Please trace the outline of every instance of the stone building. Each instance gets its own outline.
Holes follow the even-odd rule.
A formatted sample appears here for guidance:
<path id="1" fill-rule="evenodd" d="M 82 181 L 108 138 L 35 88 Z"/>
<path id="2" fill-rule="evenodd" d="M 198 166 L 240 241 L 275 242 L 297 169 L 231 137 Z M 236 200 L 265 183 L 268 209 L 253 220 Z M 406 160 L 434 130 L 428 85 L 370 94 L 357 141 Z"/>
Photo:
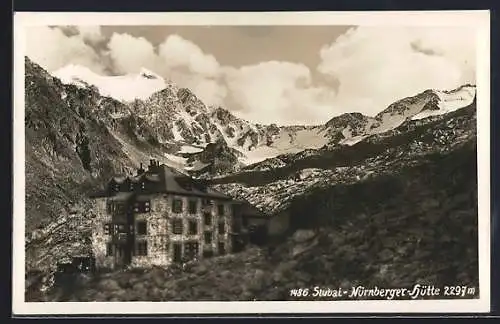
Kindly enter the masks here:
<path id="1" fill-rule="evenodd" d="M 203 182 L 189 177 L 151 159 L 147 171 L 140 167 L 135 176 L 113 177 L 104 191 L 93 195 L 97 206 L 97 215 L 94 219 L 92 239 L 93 251 L 97 268 L 113 269 L 128 266 L 140 267 L 153 265 L 164 266 L 177 262 L 225 254 L 233 251 L 233 242 L 238 242 L 238 250 L 242 248 L 241 243 L 246 241 L 240 237 L 244 231 L 242 227 L 240 218 L 234 217 L 233 208 L 236 203 L 231 197 L 210 188 Z"/>

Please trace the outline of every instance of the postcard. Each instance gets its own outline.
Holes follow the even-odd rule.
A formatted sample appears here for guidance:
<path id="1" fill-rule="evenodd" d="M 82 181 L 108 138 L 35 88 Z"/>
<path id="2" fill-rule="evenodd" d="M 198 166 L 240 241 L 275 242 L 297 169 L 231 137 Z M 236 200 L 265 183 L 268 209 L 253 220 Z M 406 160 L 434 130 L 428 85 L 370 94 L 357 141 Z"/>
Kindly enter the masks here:
<path id="1" fill-rule="evenodd" d="M 17 315 L 98 314 L 227 314 L 396 313 L 475 313 L 490 311 L 490 194 L 489 11 L 484 11 L 332 12 L 77 13 L 17 12 L 14 17 L 15 47 L 14 153 L 13 314 Z"/>

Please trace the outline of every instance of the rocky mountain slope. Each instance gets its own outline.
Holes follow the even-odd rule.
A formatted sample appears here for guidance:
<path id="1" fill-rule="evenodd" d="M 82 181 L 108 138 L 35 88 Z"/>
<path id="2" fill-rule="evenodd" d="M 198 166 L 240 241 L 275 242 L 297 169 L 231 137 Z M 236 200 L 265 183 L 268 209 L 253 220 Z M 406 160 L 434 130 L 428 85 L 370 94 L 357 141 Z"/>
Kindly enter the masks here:
<path id="1" fill-rule="evenodd" d="M 212 179 L 211 183 L 219 189 L 229 194 L 249 201 L 271 215 L 286 207 L 293 197 L 301 195 L 315 187 L 323 187 L 339 183 L 353 183 L 366 178 L 386 173 L 391 173 L 396 166 L 413 164 L 421 159 L 425 159 L 428 154 L 448 152 L 476 137 L 476 105 L 474 100 L 469 106 L 445 115 L 437 115 L 422 119 L 408 120 L 393 130 L 371 136 L 360 142 L 351 146 L 346 145 L 320 149 L 294 155 L 279 156 L 271 161 L 265 161 L 237 173 Z M 272 162 L 271 166 L 265 162 Z"/>
<path id="2" fill-rule="evenodd" d="M 73 253 L 80 253 L 84 246 L 92 207 L 87 195 L 101 186 L 112 175 L 127 172 L 152 156 L 163 162 L 171 162 L 163 157 L 164 147 L 152 140 L 151 134 L 140 118 L 131 114 L 116 115 L 116 111 L 126 111 L 127 107 L 114 99 L 100 96 L 95 89 L 70 85 L 65 85 L 38 66 L 26 58 L 25 63 L 25 142 L 26 206 L 25 229 L 27 270 L 54 267 L 57 260 L 63 259 Z"/>
<path id="3" fill-rule="evenodd" d="M 394 165 L 390 173 L 376 175 L 354 183 L 332 183 L 327 187 L 314 189 L 307 195 L 297 196 L 287 209 L 296 220 L 308 220 L 294 223 L 292 230 L 296 230 L 295 234 L 270 248 L 253 248 L 238 254 L 212 258 L 188 265 L 184 270 L 158 268 L 69 277 L 40 299 L 48 301 L 191 301 L 314 300 L 335 300 L 331 296 L 313 296 L 314 287 L 348 290 L 355 286 L 396 288 L 409 287 L 417 283 L 423 285 L 464 285 L 475 289 L 455 298 L 475 298 L 479 297 L 478 278 L 476 153 L 476 141 L 472 138 L 444 153 L 436 152 L 427 155 L 425 159 L 416 159 L 414 163 L 401 163 Z M 309 298 L 292 297 L 289 292 L 298 287 L 309 288 Z"/>
<path id="4" fill-rule="evenodd" d="M 188 89 L 180 88 L 150 71 L 143 69 L 137 75 L 115 76 L 99 76 L 87 69 L 72 65 L 55 72 L 54 75 L 61 78 L 62 82 L 99 91 L 101 95 L 110 96 L 124 104 L 114 112 L 115 116 L 133 116 L 140 119 L 142 126 L 151 130 L 151 140 L 168 146 L 167 157 L 175 161 L 181 167 L 200 175 L 200 169 L 208 166 L 219 173 L 225 173 L 285 154 L 294 154 L 310 149 L 317 149 L 339 145 L 352 145 L 371 135 L 381 133 L 397 127 L 408 119 L 444 114 L 471 104 L 476 88 L 470 84 L 451 91 L 428 90 L 414 96 L 397 101 L 373 117 L 365 116 L 359 113 L 348 113 L 334 117 L 323 125 L 309 126 L 284 126 L 255 124 L 237 117 L 224 108 L 207 106 Z M 239 162 L 225 170 L 215 161 L 202 162 L 195 160 L 195 155 L 188 154 L 202 152 L 207 145 L 223 140 L 232 151 L 224 165 L 234 160 Z M 125 97 L 123 89 L 127 89 Z"/>
<path id="5" fill-rule="evenodd" d="M 416 185 L 408 189 L 418 197 L 439 194 L 451 206 L 430 208 L 445 222 L 457 222 L 464 226 L 464 231 L 471 231 L 473 208 L 463 201 L 455 207 L 453 199 L 465 199 L 464 192 L 475 188 L 464 188 L 459 176 L 467 170 L 459 163 L 469 163 L 475 146 L 476 126 L 475 86 L 466 85 L 452 91 L 429 90 L 415 96 L 400 100 L 373 117 L 351 112 L 334 117 L 322 126 L 296 126 L 259 125 L 240 119 L 221 107 L 208 107 L 188 89 L 179 88 L 149 71 L 123 77 L 85 77 L 87 72 L 75 77 L 73 69 L 56 73 L 63 81 L 49 74 L 26 58 L 25 132 L 26 137 L 26 264 L 29 275 L 27 286 L 32 287 L 30 277 L 41 278 L 33 281 L 47 288 L 51 283 L 43 283 L 57 263 L 75 254 L 87 254 L 90 223 L 94 208 L 86 195 L 100 186 L 113 174 L 130 172 L 141 163 L 152 158 L 195 176 L 208 178 L 219 189 L 235 197 L 246 199 L 268 214 L 292 211 L 292 227 L 306 228 L 306 214 L 309 225 L 319 224 L 329 229 L 319 236 L 326 240 L 319 250 L 334 255 L 341 260 L 348 257 L 332 253 L 330 244 L 353 244 L 367 233 L 361 224 L 367 221 L 366 216 L 353 215 L 357 203 L 333 205 L 318 203 L 330 193 L 341 196 L 353 188 L 370 188 L 378 193 L 384 183 L 401 188 L 399 176 L 409 181 L 414 176 Z M 382 196 L 384 211 L 373 200 L 363 213 L 375 216 L 374 230 L 382 231 L 387 217 L 394 217 L 394 231 L 401 226 L 421 226 L 430 222 L 431 212 L 422 211 L 422 223 L 406 218 L 407 211 L 416 210 L 417 198 L 410 200 L 396 192 L 397 198 Z M 246 265 L 254 262 L 266 277 L 277 266 L 254 250 L 235 256 L 206 261 L 200 265 L 201 269 L 221 262 L 222 266 L 235 267 L 235 272 L 251 281 L 253 273 Z M 335 209 L 335 215 L 352 215 L 358 233 L 336 242 L 336 235 L 343 232 L 340 225 L 351 226 L 349 222 L 339 224 L 330 222 L 328 217 Z M 456 177 L 442 178 L 443 184 L 431 182 L 437 171 L 430 166 L 437 163 L 443 167 L 457 162 Z M 174 273 L 167 293 L 155 291 L 155 298 L 176 298 L 167 294 L 186 285 L 181 273 Z M 124 97 L 115 92 L 110 79 L 126 85 L 140 84 L 140 91 Z M 462 245 L 459 252 L 472 258 L 460 271 L 465 271 L 467 280 L 474 281 L 474 255 Z M 108 295 L 72 295 L 61 298 L 55 289 L 52 299 L 108 299 Z M 295 255 L 283 253 L 282 262 L 291 264 L 302 272 L 303 260 L 296 264 Z M 223 298 L 208 294 L 204 286 L 192 293 L 197 298 Z M 447 209 L 467 214 L 462 220 L 451 219 Z M 283 251 L 293 250 L 296 243 L 291 241 L 281 244 Z M 263 295 L 249 290 L 241 295 L 243 299 Z M 316 205 L 323 207 L 308 215 L 300 206 L 309 206 L 311 212 Z M 211 280 L 211 274 L 193 269 L 195 274 Z M 438 263 L 437 269 L 450 269 L 450 264 Z M 305 253 L 309 257 L 320 263 L 319 256 Z M 415 170 L 426 171 L 425 176 L 417 177 Z M 120 282 L 114 289 L 124 293 Z M 404 268 L 394 268 L 394 277 Z M 445 156 L 454 156 L 463 159 L 455 161 Z M 352 195 L 341 200 L 356 199 Z M 85 283 L 96 289 L 101 286 Z M 213 282 L 222 284 L 220 277 Z M 38 290 L 29 288 L 28 294 Z"/>

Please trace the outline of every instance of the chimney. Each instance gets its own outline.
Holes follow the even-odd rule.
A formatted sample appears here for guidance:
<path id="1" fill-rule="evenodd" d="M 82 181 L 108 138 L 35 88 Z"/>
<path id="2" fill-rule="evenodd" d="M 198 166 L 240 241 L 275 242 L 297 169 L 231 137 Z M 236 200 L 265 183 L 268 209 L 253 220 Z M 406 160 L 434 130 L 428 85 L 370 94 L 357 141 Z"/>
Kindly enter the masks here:
<path id="1" fill-rule="evenodd" d="M 140 175 L 144 173 L 146 171 L 143 169 L 143 165 L 144 164 L 140 163 L 140 167 L 137 171 L 137 175 Z"/>
<path id="2" fill-rule="evenodd" d="M 159 164 L 157 160 L 153 159 L 152 160 L 151 158 L 150 163 L 148 170 L 149 172 L 156 173 L 158 172 L 158 168 Z"/>

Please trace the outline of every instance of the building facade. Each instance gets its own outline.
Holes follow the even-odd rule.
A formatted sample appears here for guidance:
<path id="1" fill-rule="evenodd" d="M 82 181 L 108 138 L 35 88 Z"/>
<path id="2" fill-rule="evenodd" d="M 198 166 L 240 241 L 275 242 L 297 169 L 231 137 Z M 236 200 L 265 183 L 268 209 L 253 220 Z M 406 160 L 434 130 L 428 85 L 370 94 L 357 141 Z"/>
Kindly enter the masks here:
<path id="1" fill-rule="evenodd" d="M 151 159 L 147 170 L 140 168 L 135 176 L 111 178 L 105 191 L 93 195 L 97 209 L 97 215 L 93 221 L 93 231 L 92 238 L 93 252 L 97 268 L 115 269 L 127 266 L 144 267 L 155 265 L 160 266 L 167 266 L 173 263 L 225 254 L 241 249 L 245 242 L 241 219 L 234 214 L 235 201 L 228 196 L 210 188 L 202 182 L 193 179 Z"/>

